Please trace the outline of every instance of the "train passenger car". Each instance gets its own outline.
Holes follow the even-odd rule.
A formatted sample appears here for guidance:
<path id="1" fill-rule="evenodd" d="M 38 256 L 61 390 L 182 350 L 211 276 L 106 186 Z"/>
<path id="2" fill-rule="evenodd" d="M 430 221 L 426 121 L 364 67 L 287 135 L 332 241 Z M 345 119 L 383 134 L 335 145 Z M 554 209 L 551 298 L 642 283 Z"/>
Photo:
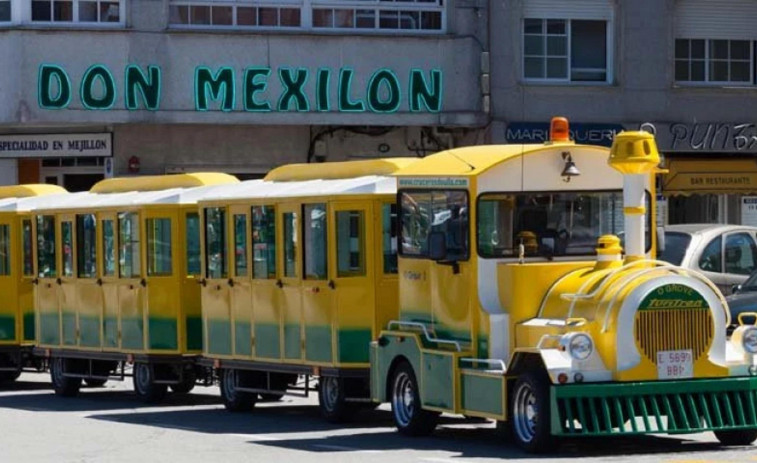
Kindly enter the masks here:
<path id="1" fill-rule="evenodd" d="M 2 299 L 0 306 L 0 383 L 13 381 L 18 378 L 24 366 L 33 364 L 32 351 L 36 337 L 35 330 L 33 303 L 33 248 L 32 221 L 27 212 L 40 202 L 50 202 L 52 198 L 67 194 L 66 190 L 59 186 L 40 184 L 26 184 L 28 185 L 4 186 L 0 187 L 0 292 Z"/>
<path id="2" fill-rule="evenodd" d="M 441 411 L 496 419 L 523 449 L 536 452 L 552 450 L 560 437 L 655 433 L 691 433 L 712 430 L 723 444 L 748 444 L 757 438 L 757 327 L 741 325 L 728 341 L 725 334 L 729 315 L 722 293 L 701 274 L 653 260 L 648 254 L 653 238 L 653 177 L 660 159 L 652 135 L 640 131 L 616 135 L 612 149 L 570 143 L 566 120 L 555 120 L 552 127 L 553 141 L 544 144 L 468 147 L 434 154 L 396 172 L 399 204 L 399 318 L 391 320 L 371 345 L 372 396 L 376 401 L 391 402 L 395 424 L 402 433 L 416 435 L 433 431 Z"/>
<path id="3" fill-rule="evenodd" d="M 194 276 L 199 274 L 199 220 L 196 205 L 198 199 L 220 186 L 238 182 L 237 178 L 224 174 L 200 173 L 164 176 L 106 179 L 96 184 L 90 191 L 57 198 L 35 208 L 34 233 L 37 245 L 34 266 L 36 290 L 35 306 L 38 340 L 37 354 L 49 358 L 52 383 L 56 393 L 65 396 L 77 395 L 83 379 L 89 384 L 102 384 L 110 378 L 123 378 L 132 364 L 134 388 L 139 396 L 149 402 L 160 401 L 169 387 L 176 392 L 187 392 L 194 387 L 197 374 L 194 358 L 202 352 L 200 289 Z"/>
<path id="4" fill-rule="evenodd" d="M 397 317 L 397 285 L 395 180 L 387 175 L 415 163 L 418 159 L 387 159 L 379 160 L 282 166 L 269 173 L 264 179 L 223 188 L 199 202 L 203 223 L 203 262 L 202 297 L 205 338 L 203 361 L 219 371 L 222 396 L 227 408 L 234 411 L 252 408 L 259 394 L 270 399 L 294 390 L 298 375 L 319 377 L 319 402 L 323 416 L 336 422 L 349 413 L 348 402 L 369 403 L 369 343 L 390 320 Z"/>

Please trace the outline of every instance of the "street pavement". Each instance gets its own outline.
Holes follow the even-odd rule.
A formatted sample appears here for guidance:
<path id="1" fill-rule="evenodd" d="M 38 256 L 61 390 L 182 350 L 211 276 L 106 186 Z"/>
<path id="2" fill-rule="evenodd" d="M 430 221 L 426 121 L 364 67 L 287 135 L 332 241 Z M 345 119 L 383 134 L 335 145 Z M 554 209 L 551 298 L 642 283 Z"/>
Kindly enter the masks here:
<path id="1" fill-rule="evenodd" d="M 661 462 L 672 463 L 705 462 L 757 462 L 757 446 L 720 448 L 711 433 L 686 436 L 647 436 L 632 438 L 576 440 L 565 442 L 557 453 L 536 457 L 524 453 L 503 441 L 490 422 L 445 416 L 435 434 L 426 438 L 409 438 L 398 435 L 394 430 L 388 406 L 384 405 L 374 411 L 362 412 L 351 422 L 342 426 L 329 424 L 320 418 L 315 394 L 308 398 L 284 398 L 281 402 L 260 403 L 252 413 L 234 414 L 226 412 L 220 402 L 217 387 L 197 388 L 189 395 L 169 395 L 165 403 L 155 407 L 142 404 L 131 391 L 131 382 L 110 382 L 101 388 L 85 388 L 77 398 L 57 398 L 50 388 L 48 375 L 24 373 L 18 382 L 0 391 L 0 462 L 53 462 L 57 463 L 76 462 L 195 462 L 212 463 L 245 462 L 303 463 L 316 462 L 393 462 L 445 463 L 488 462 L 504 459 L 516 462 L 568 461 L 575 460 L 594 462 Z"/>

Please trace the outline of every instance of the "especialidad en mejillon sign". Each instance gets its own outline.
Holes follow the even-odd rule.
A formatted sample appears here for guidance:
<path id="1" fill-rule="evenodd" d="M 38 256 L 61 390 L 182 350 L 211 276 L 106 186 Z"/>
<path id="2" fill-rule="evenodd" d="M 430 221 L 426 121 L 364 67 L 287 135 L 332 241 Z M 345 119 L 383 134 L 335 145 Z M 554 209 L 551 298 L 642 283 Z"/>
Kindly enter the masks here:
<path id="1" fill-rule="evenodd" d="M 211 68 L 199 65 L 194 71 L 193 95 L 186 96 L 193 99 L 196 111 L 218 110 L 228 111 L 268 112 L 272 111 L 325 112 L 329 111 L 387 113 L 402 111 L 435 113 L 441 111 L 443 87 L 441 69 L 410 69 L 407 75 L 401 76 L 387 68 L 376 69 L 365 81 L 364 87 L 358 88 L 354 83 L 355 71 L 348 68 L 335 69 L 321 68 L 314 71 L 315 85 L 308 84 L 312 71 L 307 68 L 290 68 L 250 67 L 237 71 L 229 67 Z M 163 73 L 159 66 L 149 65 L 145 67 L 128 64 L 124 69 L 123 88 L 117 88 L 117 82 L 109 68 L 101 64 L 92 65 L 84 73 L 79 82 L 74 82 L 65 68 L 55 64 L 41 64 L 38 71 L 38 103 L 42 109 L 66 109 L 74 98 L 78 98 L 84 109 L 105 110 L 116 108 L 118 94 L 122 94 L 123 107 L 129 110 L 160 110 L 162 93 Z M 274 96 L 268 88 L 269 82 L 276 78 L 280 83 L 281 90 Z M 241 98 L 236 97 L 238 86 L 242 93 Z"/>

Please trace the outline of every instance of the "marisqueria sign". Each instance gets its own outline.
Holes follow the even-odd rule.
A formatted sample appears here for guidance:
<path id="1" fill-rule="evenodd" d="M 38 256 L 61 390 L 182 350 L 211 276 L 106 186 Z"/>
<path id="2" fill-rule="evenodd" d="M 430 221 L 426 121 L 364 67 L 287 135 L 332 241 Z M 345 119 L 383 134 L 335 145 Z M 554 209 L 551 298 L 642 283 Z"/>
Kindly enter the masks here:
<path id="1" fill-rule="evenodd" d="M 219 110 L 227 111 L 269 112 L 273 111 L 322 112 L 336 111 L 343 112 L 393 113 L 401 109 L 413 112 L 440 112 L 442 108 L 442 72 L 438 69 L 423 70 L 413 69 L 401 76 L 387 68 L 376 69 L 365 81 L 365 85 L 361 87 L 355 84 L 355 71 L 348 68 L 335 69 L 320 68 L 312 72 L 307 68 L 291 68 L 249 67 L 237 70 L 230 67 L 213 68 L 200 66 L 194 70 L 193 94 L 186 97 L 193 99 L 195 111 Z M 160 66 L 127 65 L 124 70 L 123 88 L 119 89 L 110 68 L 101 64 L 93 65 L 86 70 L 79 82 L 73 82 L 67 70 L 55 64 L 41 64 L 38 74 L 38 99 L 41 109 L 66 109 L 76 96 L 84 108 L 92 110 L 109 110 L 116 107 L 118 95 L 122 94 L 123 106 L 129 110 L 160 111 L 164 78 Z M 269 84 L 276 80 L 280 85 L 280 91 L 269 91 Z M 241 95 L 237 95 L 237 89 L 241 89 Z"/>

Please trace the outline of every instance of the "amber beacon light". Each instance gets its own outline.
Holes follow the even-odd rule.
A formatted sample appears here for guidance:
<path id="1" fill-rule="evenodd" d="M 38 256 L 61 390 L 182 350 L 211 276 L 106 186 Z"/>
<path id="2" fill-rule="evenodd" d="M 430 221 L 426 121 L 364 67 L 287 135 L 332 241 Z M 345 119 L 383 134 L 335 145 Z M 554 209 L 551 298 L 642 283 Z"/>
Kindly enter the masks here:
<path id="1" fill-rule="evenodd" d="M 550 125 L 550 138 L 551 142 L 570 142 L 569 124 L 568 119 L 564 117 L 552 117 Z"/>

